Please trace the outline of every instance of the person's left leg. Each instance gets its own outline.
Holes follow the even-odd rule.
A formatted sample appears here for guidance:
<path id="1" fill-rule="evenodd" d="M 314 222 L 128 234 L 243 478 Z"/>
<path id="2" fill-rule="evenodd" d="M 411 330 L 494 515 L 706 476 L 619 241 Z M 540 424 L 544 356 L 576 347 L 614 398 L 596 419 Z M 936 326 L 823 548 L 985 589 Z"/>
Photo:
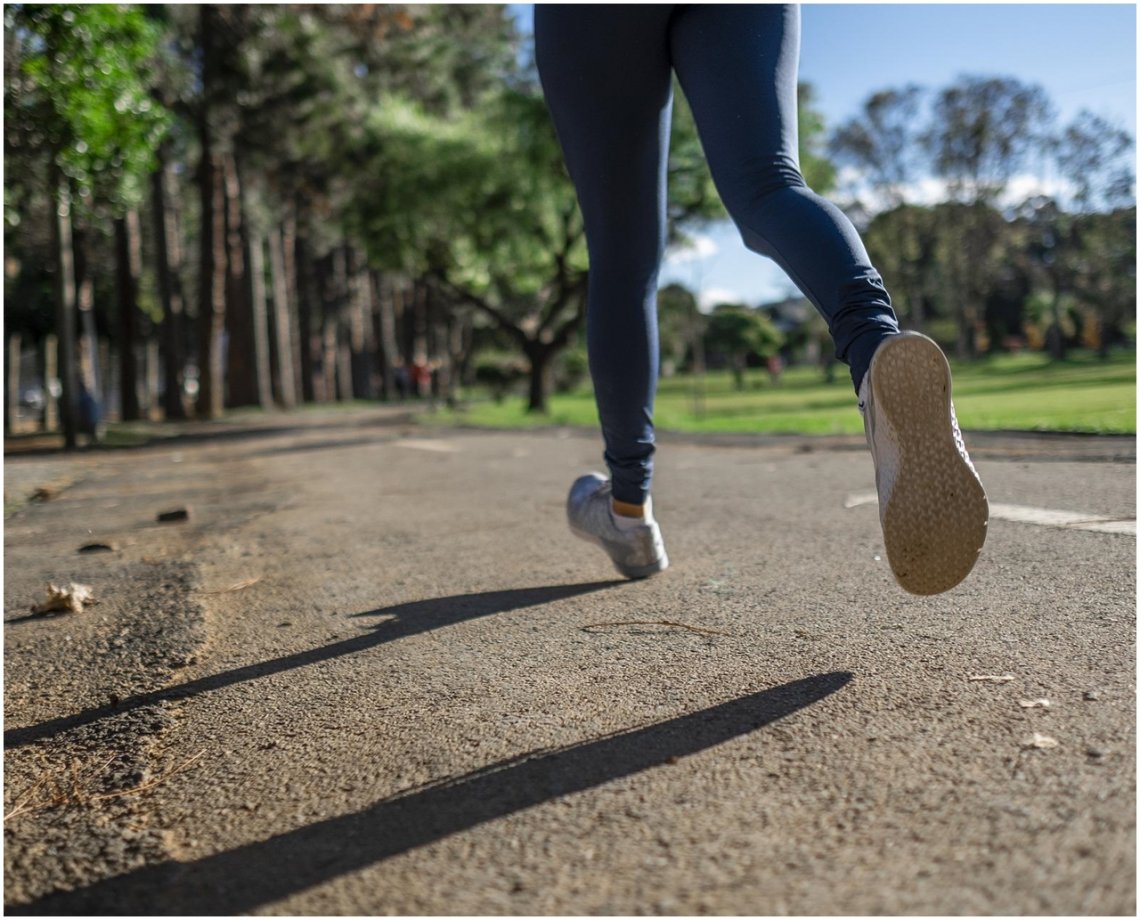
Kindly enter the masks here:
<path id="1" fill-rule="evenodd" d="M 849 364 L 856 392 L 879 342 L 900 331 L 888 294 L 853 225 L 843 212 L 807 187 L 799 167 L 797 101 L 800 15 L 795 5 L 745 4 L 737 5 L 693 5 L 680 8 L 670 24 L 671 57 L 694 116 L 714 180 L 725 205 L 749 248 L 776 261 L 827 320 L 839 360 Z"/>
<path id="2" fill-rule="evenodd" d="M 852 224 L 839 209 L 810 190 L 799 172 L 796 103 L 799 31 L 799 8 L 779 5 L 693 6 L 679 10 L 670 27 L 673 62 L 692 108 L 717 187 L 747 246 L 776 260 L 827 319 L 838 357 L 849 362 L 874 460 L 884 542 L 891 568 L 900 584 L 912 593 L 931 594 L 951 589 L 970 573 L 985 541 L 989 515 L 985 491 L 964 446 L 952 404 L 950 368 L 938 345 L 923 335 L 900 332 L 885 288 Z"/>

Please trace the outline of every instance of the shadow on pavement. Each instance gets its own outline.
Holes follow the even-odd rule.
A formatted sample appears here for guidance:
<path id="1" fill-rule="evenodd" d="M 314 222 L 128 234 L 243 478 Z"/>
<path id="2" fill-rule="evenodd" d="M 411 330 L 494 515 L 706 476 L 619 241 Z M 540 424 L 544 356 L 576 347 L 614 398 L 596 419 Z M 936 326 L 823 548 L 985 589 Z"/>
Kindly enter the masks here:
<path id="1" fill-rule="evenodd" d="M 188 863 L 167 862 L 99 882 L 82 889 L 51 895 L 31 904 L 7 908 L 8 914 L 234 914 L 251 911 L 296 893 L 452 835 L 558 798 L 641 772 L 740 737 L 813 704 L 844 687 L 854 676 L 847 672 L 832 672 L 787 683 L 683 716 L 559 749 L 532 752 L 467 774 L 397 794 L 356 813 L 339 816 Z"/>
<path id="2" fill-rule="evenodd" d="M 392 617 L 370 628 L 369 632 L 324 646 L 249 665 L 124 699 L 113 705 L 101 706 L 27 727 L 8 730 L 4 734 L 4 749 L 23 746 L 75 728 L 166 700 L 180 700 L 233 685 L 365 650 L 392 641 L 469 620 L 556 601 L 628 583 L 620 578 L 610 581 L 516 589 L 454 596 L 406 603 L 352 615 Z"/>
<path id="3" fill-rule="evenodd" d="M 235 420 L 158 423 L 140 423 L 131 434 L 139 440 L 124 444 L 108 443 L 87 445 L 71 453 L 136 451 L 153 447 L 179 447 L 202 443 L 225 443 L 251 441 L 305 433 L 323 428 L 346 427 L 358 429 L 389 428 L 415 424 L 415 413 L 411 410 L 377 409 L 374 415 L 365 418 L 341 416 L 330 414 L 320 417 L 299 415 L 290 419 L 290 413 L 278 413 L 249 423 Z M 62 434 L 33 432 L 27 434 L 7 435 L 4 439 L 4 456 L 38 456 L 64 454 Z"/>

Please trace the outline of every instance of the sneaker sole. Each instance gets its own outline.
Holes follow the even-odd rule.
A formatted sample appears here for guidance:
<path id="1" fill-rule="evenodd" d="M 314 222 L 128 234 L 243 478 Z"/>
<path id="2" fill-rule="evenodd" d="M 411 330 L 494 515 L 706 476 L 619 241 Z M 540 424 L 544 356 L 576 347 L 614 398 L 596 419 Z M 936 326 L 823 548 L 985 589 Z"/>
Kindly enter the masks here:
<path id="1" fill-rule="evenodd" d="M 625 566 L 619 563 L 611 557 L 611 561 L 618 572 L 629 579 L 639 579 L 646 578 L 665 570 L 669 564 L 667 554 L 663 554 L 657 561 L 644 566 Z M 594 535 L 579 529 L 571 524 L 569 528 L 573 534 L 583 540 L 601 548 L 609 554 L 605 543 L 597 539 Z"/>
<path id="2" fill-rule="evenodd" d="M 948 362 L 938 346 L 924 337 L 902 336 L 887 340 L 874 355 L 870 390 L 876 407 L 885 416 L 897 438 L 899 467 L 889 502 L 880 512 L 888 561 L 897 580 L 904 589 L 919 596 L 945 592 L 960 583 L 972 571 L 987 536 L 988 503 L 983 486 L 959 452 L 951 430 L 951 376 Z"/>

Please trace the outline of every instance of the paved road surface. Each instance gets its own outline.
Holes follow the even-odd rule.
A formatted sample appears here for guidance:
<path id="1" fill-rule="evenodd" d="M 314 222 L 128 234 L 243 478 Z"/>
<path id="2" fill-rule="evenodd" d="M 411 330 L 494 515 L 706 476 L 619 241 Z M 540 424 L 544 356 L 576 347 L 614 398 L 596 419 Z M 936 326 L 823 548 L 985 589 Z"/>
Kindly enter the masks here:
<path id="1" fill-rule="evenodd" d="M 930 600 L 896 589 L 881 551 L 869 456 L 849 439 L 663 439 L 655 501 L 673 566 L 663 576 L 635 584 L 618 579 L 601 553 L 567 533 L 562 500 L 573 477 L 600 464 L 597 439 L 574 432 L 508 434 L 410 428 L 389 412 L 302 415 L 125 452 L 8 458 L 7 504 L 48 483 L 59 491 L 6 518 L 5 898 L 9 913 L 516 914 L 1131 914 L 1135 913 L 1135 452 L 1133 440 L 986 436 L 972 440 L 996 515 L 985 554 L 964 586 Z M 27 617 L 47 580 L 88 583 L 101 603 L 76 616 Z M 190 521 L 158 524 L 155 514 L 186 505 Z"/>

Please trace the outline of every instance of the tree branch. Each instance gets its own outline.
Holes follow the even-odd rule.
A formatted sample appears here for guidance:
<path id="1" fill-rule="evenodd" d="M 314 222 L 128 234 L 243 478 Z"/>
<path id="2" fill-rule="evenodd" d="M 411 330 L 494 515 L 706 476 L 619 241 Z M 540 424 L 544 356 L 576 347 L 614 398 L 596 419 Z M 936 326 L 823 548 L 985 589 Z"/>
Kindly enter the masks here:
<path id="1" fill-rule="evenodd" d="M 494 320 L 502 329 L 510 334 L 525 348 L 528 342 L 528 337 L 518 324 L 509 319 L 503 312 L 472 291 L 462 288 L 455 284 L 442 273 L 435 271 L 430 277 L 442 288 L 457 298 L 472 305 Z"/>

